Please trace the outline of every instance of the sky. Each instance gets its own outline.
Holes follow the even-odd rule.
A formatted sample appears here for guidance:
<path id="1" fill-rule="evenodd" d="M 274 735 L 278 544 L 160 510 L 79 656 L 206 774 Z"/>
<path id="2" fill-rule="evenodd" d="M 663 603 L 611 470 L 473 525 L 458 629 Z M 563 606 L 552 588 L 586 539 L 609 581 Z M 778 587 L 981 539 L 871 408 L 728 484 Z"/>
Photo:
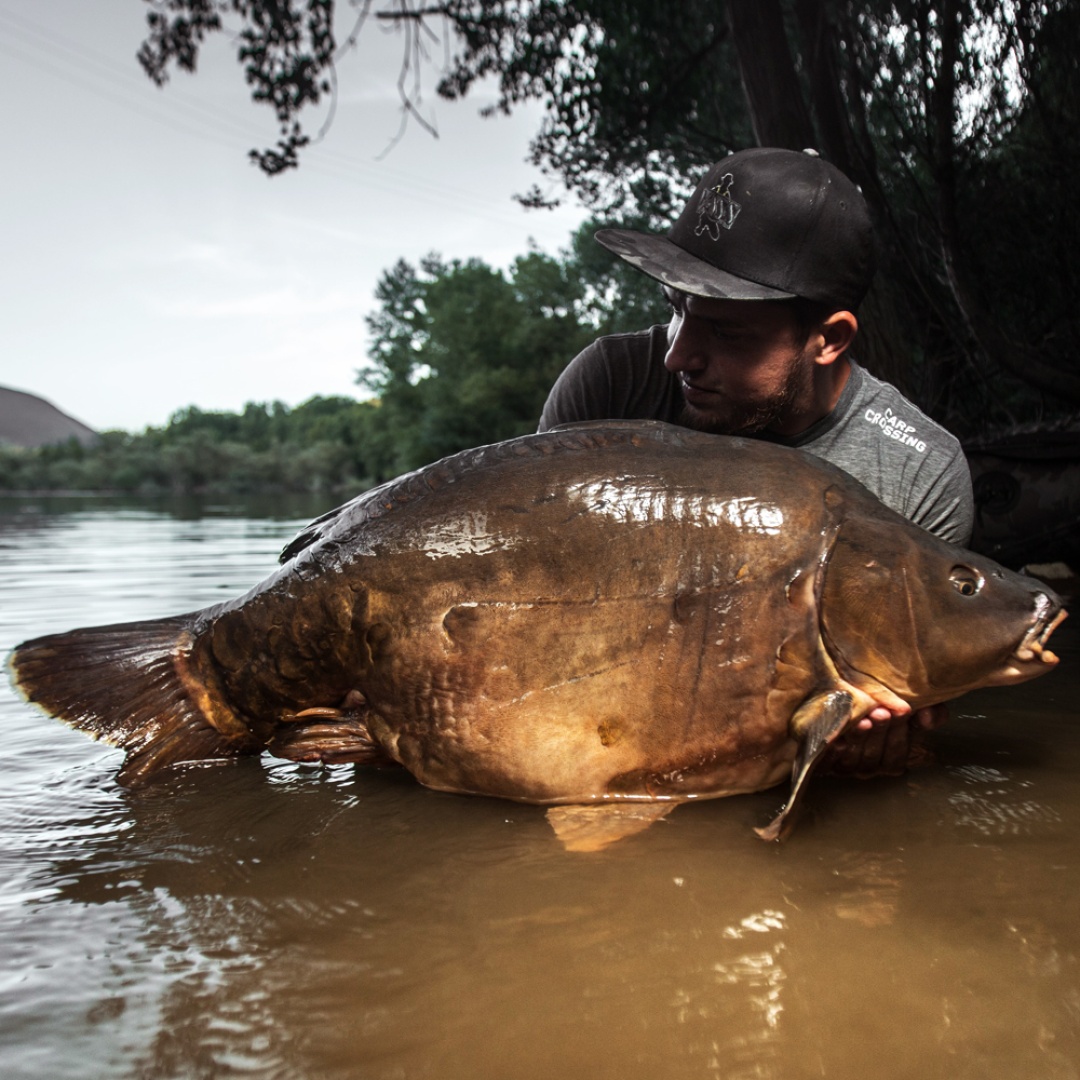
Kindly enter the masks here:
<path id="1" fill-rule="evenodd" d="M 155 88 L 134 59 L 144 35 L 146 0 L 0 0 L 0 95 L 5 102 L 0 197 L 0 385 L 37 394 L 97 430 L 159 426 L 183 406 L 237 411 L 249 400 L 298 404 L 316 394 L 360 395 L 354 376 L 369 348 L 364 316 L 375 308 L 374 291 L 380 274 L 401 258 L 414 262 L 433 250 L 448 259 L 477 257 L 502 268 L 527 251 L 531 240 L 553 255 L 565 246 L 586 212 L 570 200 L 554 212 L 524 210 L 511 197 L 537 184 L 558 195 L 525 157 L 541 116 L 539 105 L 489 120 L 477 115 L 492 93 L 445 103 L 433 93 L 442 49 L 425 81 L 425 107 L 440 131 L 436 140 L 414 123 L 390 150 L 401 116 L 397 93 L 398 39 L 369 22 L 355 51 L 340 60 L 337 113 L 322 142 L 302 152 L 300 168 L 270 179 L 248 161 L 247 151 L 275 144 L 278 126 L 270 109 L 252 104 L 232 47 L 224 38 L 205 47 L 196 76 L 176 71 L 166 89 Z M 313 114 L 304 126 L 313 134 L 325 116 Z"/>

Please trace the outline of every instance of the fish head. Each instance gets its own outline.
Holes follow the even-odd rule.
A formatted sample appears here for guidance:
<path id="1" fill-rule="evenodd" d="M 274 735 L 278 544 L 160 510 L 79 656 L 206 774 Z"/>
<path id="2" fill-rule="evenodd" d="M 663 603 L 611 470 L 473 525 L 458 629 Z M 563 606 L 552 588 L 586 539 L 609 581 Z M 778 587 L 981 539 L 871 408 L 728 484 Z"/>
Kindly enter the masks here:
<path id="1" fill-rule="evenodd" d="M 1012 572 L 988 558 L 947 543 L 899 517 L 883 516 L 844 520 L 826 557 L 821 588 L 821 619 L 823 640 L 840 673 L 856 684 L 881 683 L 916 708 L 948 700 L 977 687 L 1019 683 L 1050 671 L 1058 661 L 1045 643 L 1066 614 L 1059 596 L 1037 579 Z"/>

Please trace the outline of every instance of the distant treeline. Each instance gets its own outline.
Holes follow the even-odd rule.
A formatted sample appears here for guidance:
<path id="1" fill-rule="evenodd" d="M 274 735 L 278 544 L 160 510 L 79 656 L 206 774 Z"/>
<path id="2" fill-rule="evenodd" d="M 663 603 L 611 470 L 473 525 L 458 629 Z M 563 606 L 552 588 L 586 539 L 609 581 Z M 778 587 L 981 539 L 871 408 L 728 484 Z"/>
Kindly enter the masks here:
<path id="1" fill-rule="evenodd" d="M 328 491 L 368 484 L 357 438 L 363 426 L 363 415 L 375 407 L 346 397 L 315 397 L 292 410 L 280 402 L 266 404 L 249 403 L 241 413 L 203 411 L 193 406 L 177 412 L 163 428 L 150 427 L 138 435 L 116 430 L 103 432 L 95 443 L 86 447 L 75 440 L 33 449 L 0 447 L 0 489 L 11 491 L 96 491 L 147 495 L 207 493 L 215 494 L 281 491 Z"/>
<path id="2" fill-rule="evenodd" d="M 370 335 L 367 363 L 356 373 L 362 399 L 316 396 L 297 407 L 253 401 L 238 413 L 204 411 L 192 405 L 174 414 L 165 426 L 134 433 L 107 431 L 90 447 L 73 442 L 30 450 L 0 446 L 0 491 L 118 492 L 141 495 L 300 492 L 353 493 L 457 451 L 534 431 L 549 388 L 569 361 L 597 335 L 645 328 L 668 318 L 670 311 L 657 284 L 595 244 L 592 235 L 601 222 L 589 221 L 572 238 L 569 248 L 554 256 L 532 249 L 503 271 L 476 259 L 447 261 L 432 253 L 415 266 L 402 260 L 383 274 L 375 291 L 376 308 L 366 319 Z M 1072 412 L 1069 393 L 1050 395 L 1044 386 L 1012 380 L 998 383 L 993 411 L 981 395 L 942 394 L 934 379 L 925 383 L 927 353 L 911 342 L 897 371 L 875 364 L 874 331 L 856 341 L 856 353 L 877 374 L 905 387 L 916 403 L 960 436 L 985 435 L 1002 419 L 1050 418 Z M 603 223 L 641 228 L 644 219 L 625 218 Z M 907 341 L 906 332 L 896 332 L 894 343 Z"/>
<path id="3" fill-rule="evenodd" d="M 367 318 L 371 339 L 368 363 L 356 376 L 367 400 L 317 396 L 298 406 L 251 402 L 240 413 L 205 411 L 193 406 L 177 411 L 165 426 L 136 433 L 105 431 L 92 446 L 71 442 L 31 449 L 0 446 L 0 491 L 120 492 L 140 495 L 287 492 L 355 492 L 456 451 L 534 431 L 548 390 L 566 363 L 599 333 L 647 326 L 667 316 L 658 286 L 610 258 L 592 240 L 592 228 L 586 225 L 557 259 L 533 249 L 504 272 L 477 260 L 447 262 L 432 254 L 415 267 L 402 260 L 382 276 L 376 292 L 377 310 Z"/>

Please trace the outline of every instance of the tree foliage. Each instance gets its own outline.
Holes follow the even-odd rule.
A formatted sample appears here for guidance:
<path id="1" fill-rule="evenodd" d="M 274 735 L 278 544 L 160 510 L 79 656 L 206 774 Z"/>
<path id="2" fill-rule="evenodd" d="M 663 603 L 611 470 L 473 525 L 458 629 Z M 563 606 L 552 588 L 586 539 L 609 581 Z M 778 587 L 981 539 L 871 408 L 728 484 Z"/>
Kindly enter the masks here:
<path id="1" fill-rule="evenodd" d="M 369 454 L 379 476 L 385 478 L 466 447 L 512 437 L 534 430 L 548 390 L 567 362 L 599 333 L 642 326 L 664 317 L 664 304 L 655 285 L 642 290 L 641 279 L 607 254 L 595 254 L 591 222 L 576 233 L 570 249 L 557 258 L 534 250 L 516 259 L 506 274 L 477 259 L 446 261 L 433 253 L 415 267 L 402 260 L 383 275 L 375 292 L 380 307 L 368 317 L 371 365 L 359 373 L 359 383 L 380 401 L 370 429 Z"/>
<path id="2" fill-rule="evenodd" d="M 30 449 L 0 446 L 0 491 L 103 491 L 138 495 L 273 492 L 344 492 L 370 485 L 372 479 L 361 450 L 361 434 L 374 405 L 342 396 L 314 398 L 292 409 L 281 403 L 248 403 L 242 412 L 205 411 L 193 406 L 178 410 L 162 428 L 150 427 L 138 434 L 115 430 L 103 432 L 94 444 L 85 447 L 76 440 Z"/>
<path id="3" fill-rule="evenodd" d="M 200 49 L 208 35 L 230 31 L 254 100 L 272 106 L 281 129 L 277 147 L 251 151 L 251 158 L 270 175 L 297 165 L 299 150 L 310 142 L 298 117 L 303 109 L 319 104 L 332 89 L 335 42 L 333 30 L 334 0 L 146 0 L 151 9 L 147 14 L 148 35 L 137 55 L 144 72 L 160 87 L 168 81 L 170 65 L 193 74 Z M 228 19 L 237 19 L 239 27 L 228 31 Z"/>
<path id="4" fill-rule="evenodd" d="M 442 39 L 451 53 L 447 67 L 429 73 L 442 97 L 463 98 L 480 80 L 495 79 L 500 111 L 538 98 L 546 115 L 532 144 L 532 157 L 550 177 L 602 214 L 635 214 L 652 225 L 668 218 L 704 165 L 751 143 L 817 148 L 860 183 L 874 212 L 881 249 L 879 283 L 864 311 L 863 358 L 939 417 L 963 430 L 1080 403 L 1080 378 L 1071 347 L 1075 285 L 1080 267 L 1080 228 L 1070 191 L 1080 140 L 1076 121 L 1080 17 L 1070 0 L 681 0 L 358 0 L 335 13 L 333 0 L 147 0 L 153 10 L 143 62 L 159 82 L 172 64 L 192 70 L 202 40 L 229 22 L 256 99 L 272 103 L 282 127 L 279 148 L 255 156 L 269 172 L 297 164 L 306 113 L 335 86 L 337 66 L 368 19 L 400 31 L 403 109 L 414 108 L 427 40 Z M 535 189 L 525 200 L 540 205 L 547 198 Z"/>

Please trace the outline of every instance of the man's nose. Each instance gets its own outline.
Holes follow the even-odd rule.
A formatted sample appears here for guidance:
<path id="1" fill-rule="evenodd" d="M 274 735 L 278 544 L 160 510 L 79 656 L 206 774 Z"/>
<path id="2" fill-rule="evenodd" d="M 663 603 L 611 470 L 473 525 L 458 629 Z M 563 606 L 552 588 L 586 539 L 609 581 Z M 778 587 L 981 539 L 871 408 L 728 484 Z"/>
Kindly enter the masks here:
<path id="1" fill-rule="evenodd" d="M 668 334 L 669 344 L 664 363 L 667 370 L 671 373 L 701 371 L 705 365 L 705 358 L 701 348 L 699 329 L 695 324 L 696 320 L 685 316 L 673 321 Z"/>

